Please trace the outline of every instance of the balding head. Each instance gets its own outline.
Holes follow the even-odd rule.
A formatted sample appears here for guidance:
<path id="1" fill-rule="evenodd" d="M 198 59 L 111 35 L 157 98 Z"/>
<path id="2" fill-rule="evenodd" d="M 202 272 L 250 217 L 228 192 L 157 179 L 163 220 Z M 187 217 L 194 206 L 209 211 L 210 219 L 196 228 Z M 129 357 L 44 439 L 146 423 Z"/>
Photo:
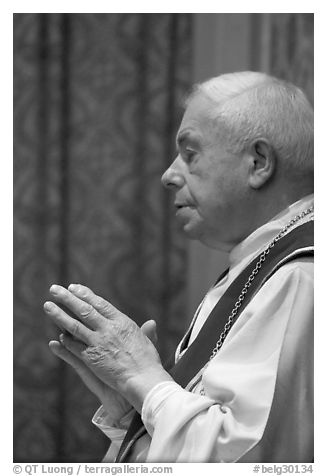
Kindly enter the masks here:
<path id="1" fill-rule="evenodd" d="M 203 95 L 212 103 L 212 108 L 209 112 L 217 127 L 217 133 L 224 141 L 227 148 L 235 153 L 244 153 L 257 139 L 264 139 L 272 148 L 276 156 L 278 174 L 287 175 L 289 182 L 296 181 L 312 182 L 313 176 L 313 145 L 314 141 L 313 126 L 313 109 L 303 92 L 292 84 L 267 75 L 263 73 L 245 71 L 237 73 L 225 74 L 208 80 L 201 84 L 197 84 L 186 102 L 189 103 L 196 95 Z"/>

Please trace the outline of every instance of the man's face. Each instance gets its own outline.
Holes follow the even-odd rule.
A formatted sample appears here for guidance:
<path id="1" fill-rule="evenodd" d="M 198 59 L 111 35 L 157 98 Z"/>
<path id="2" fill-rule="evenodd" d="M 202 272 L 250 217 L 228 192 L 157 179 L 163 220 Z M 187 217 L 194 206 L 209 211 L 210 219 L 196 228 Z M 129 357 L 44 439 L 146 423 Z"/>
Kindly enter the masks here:
<path id="1" fill-rule="evenodd" d="M 175 200 L 176 214 L 181 223 L 186 234 L 192 239 L 197 239 L 211 247 L 228 251 L 240 241 L 245 238 L 244 231 L 244 225 L 246 219 L 242 202 L 248 192 L 246 162 L 240 156 L 227 152 L 219 135 L 218 127 L 209 116 L 210 106 L 209 100 L 202 95 L 198 95 L 191 101 L 186 110 L 176 138 L 178 155 L 162 177 L 163 184 L 175 191 Z"/>

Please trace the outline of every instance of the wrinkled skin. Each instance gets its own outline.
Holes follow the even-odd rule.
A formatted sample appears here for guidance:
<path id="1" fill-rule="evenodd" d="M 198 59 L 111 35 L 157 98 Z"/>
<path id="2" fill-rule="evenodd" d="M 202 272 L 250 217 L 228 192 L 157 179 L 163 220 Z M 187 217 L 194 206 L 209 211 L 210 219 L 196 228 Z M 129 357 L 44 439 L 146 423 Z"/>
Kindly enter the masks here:
<path id="1" fill-rule="evenodd" d="M 70 285 L 68 290 L 60 286 L 53 285 L 49 290 L 57 303 L 66 306 L 77 318 L 71 317 L 57 305 L 51 302 L 45 303 L 44 308 L 47 313 L 60 328 L 69 333 L 60 335 L 60 343 L 56 341 L 50 342 L 50 347 L 53 352 L 74 367 L 88 387 L 94 392 L 103 403 L 106 409 L 116 407 L 117 413 L 126 412 L 132 404 L 139 411 L 148 390 L 161 381 L 172 379 L 163 368 L 157 350 L 145 333 L 153 334 L 153 324 L 147 322 L 143 330 L 133 321 L 109 303 L 84 286 L 78 285 Z"/>

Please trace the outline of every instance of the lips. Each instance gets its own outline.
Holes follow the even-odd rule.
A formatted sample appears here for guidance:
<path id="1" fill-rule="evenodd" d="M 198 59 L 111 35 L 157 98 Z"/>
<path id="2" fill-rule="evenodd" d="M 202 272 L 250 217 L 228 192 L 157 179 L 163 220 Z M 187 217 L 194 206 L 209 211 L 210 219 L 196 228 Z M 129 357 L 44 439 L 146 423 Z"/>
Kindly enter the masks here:
<path id="1" fill-rule="evenodd" d="M 176 216 L 188 216 L 190 211 L 194 209 L 194 206 L 188 203 L 175 203 Z"/>
<path id="2" fill-rule="evenodd" d="M 194 206 L 189 203 L 174 203 L 174 206 L 178 209 L 186 207 L 192 207 Z"/>

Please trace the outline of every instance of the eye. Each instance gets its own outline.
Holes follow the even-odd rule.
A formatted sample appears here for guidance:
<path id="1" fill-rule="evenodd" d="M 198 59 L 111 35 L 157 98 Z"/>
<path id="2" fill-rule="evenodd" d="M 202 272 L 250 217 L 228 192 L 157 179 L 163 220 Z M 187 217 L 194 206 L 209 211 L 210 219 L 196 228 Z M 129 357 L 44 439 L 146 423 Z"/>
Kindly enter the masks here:
<path id="1" fill-rule="evenodd" d="M 188 148 L 186 148 L 185 151 L 185 157 L 187 162 L 191 162 L 194 157 L 196 153 L 196 151 L 192 149 Z"/>

